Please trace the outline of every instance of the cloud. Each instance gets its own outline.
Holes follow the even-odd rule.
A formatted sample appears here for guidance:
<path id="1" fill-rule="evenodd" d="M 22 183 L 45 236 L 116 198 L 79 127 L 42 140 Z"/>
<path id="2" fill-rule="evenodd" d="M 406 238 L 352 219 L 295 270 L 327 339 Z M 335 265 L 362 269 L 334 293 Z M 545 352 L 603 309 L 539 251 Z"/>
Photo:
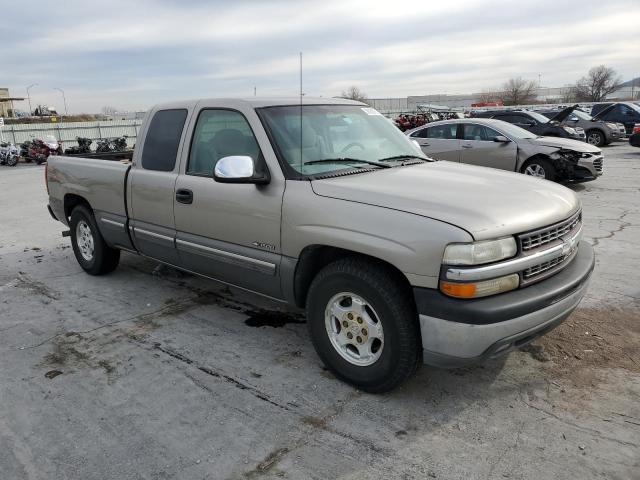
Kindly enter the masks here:
<path id="1" fill-rule="evenodd" d="M 354 0 L 296 1 L 254 1 L 158 0 L 94 2 L 71 0 L 63 2 L 13 2 L 3 7 L 4 18 L 30 18 L 36 10 L 40 19 L 47 19 L 46 29 L 41 22 L 5 22 L 0 54 L 3 61 L 3 81 L 15 95 L 24 95 L 26 84 L 39 83 L 31 90 L 33 103 L 61 104 L 60 94 L 53 87 L 64 88 L 71 111 L 97 111 L 106 103 L 122 109 L 145 109 L 157 101 L 208 96 L 249 96 L 255 86 L 261 95 L 294 95 L 298 88 L 298 51 L 304 51 L 304 91 L 310 95 L 334 96 L 353 83 L 362 87 L 370 97 L 390 97 L 436 93 L 465 93 L 495 87 L 514 75 L 537 80 L 540 73 L 544 85 L 559 86 L 574 82 L 592 66 L 603 63 L 616 69 L 626 79 L 637 76 L 637 47 L 640 43 L 640 10 L 635 1 L 617 0 L 606 2 L 583 0 L 580 5 L 546 0 L 513 3 L 501 0 L 442 2 L 407 0 L 400 2 Z"/>

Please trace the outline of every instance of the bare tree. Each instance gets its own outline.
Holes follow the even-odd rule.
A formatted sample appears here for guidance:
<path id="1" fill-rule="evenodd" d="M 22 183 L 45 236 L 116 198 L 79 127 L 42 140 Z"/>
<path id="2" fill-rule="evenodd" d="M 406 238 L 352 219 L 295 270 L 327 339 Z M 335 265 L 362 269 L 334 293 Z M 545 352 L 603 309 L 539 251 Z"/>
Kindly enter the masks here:
<path id="1" fill-rule="evenodd" d="M 530 80 L 525 80 L 520 77 L 509 79 L 502 87 L 502 91 L 497 94 L 500 99 L 506 105 L 517 105 L 533 103 L 536 96 L 537 83 Z"/>
<path id="2" fill-rule="evenodd" d="M 605 100 L 608 95 L 618 89 L 621 83 L 621 79 L 615 70 L 604 65 L 600 65 L 590 69 L 586 77 L 582 77 L 576 84 L 574 88 L 578 100 L 585 101 L 599 102 Z"/>
<path id="3" fill-rule="evenodd" d="M 347 90 L 342 92 L 340 98 L 350 99 L 366 103 L 368 99 L 366 94 L 356 86 L 350 86 Z"/>
<path id="4" fill-rule="evenodd" d="M 101 109 L 101 111 L 104 115 L 111 116 L 115 115 L 117 113 L 117 109 L 115 107 L 111 106 L 103 106 Z"/>

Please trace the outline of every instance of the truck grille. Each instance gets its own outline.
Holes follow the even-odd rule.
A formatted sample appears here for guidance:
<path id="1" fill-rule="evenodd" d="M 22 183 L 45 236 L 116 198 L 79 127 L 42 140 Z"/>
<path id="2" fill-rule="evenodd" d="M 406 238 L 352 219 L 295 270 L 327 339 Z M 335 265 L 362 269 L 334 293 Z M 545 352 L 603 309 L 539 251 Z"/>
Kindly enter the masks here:
<path id="1" fill-rule="evenodd" d="M 565 256 L 561 256 L 551 260 L 535 266 L 529 268 L 523 271 L 523 277 L 525 280 L 549 270 L 559 265 L 564 262 L 567 257 Z"/>
<path id="2" fill-rule="evenodd" d="M 581 221 L 581 210 L 567 219 L 554 225 L 527 233 L 518 236 L 522 252 L 526 252 L 547 244 L 567 234 L 579 225 Z"/>
<path id="3" fill-rule="evenodd" d="M 602 172 L 603 168 L 603 157 L 598 157 L 600 158 L 595 158 L 593 161 L 594 168 L 595 168 L 597 172 Z"/>

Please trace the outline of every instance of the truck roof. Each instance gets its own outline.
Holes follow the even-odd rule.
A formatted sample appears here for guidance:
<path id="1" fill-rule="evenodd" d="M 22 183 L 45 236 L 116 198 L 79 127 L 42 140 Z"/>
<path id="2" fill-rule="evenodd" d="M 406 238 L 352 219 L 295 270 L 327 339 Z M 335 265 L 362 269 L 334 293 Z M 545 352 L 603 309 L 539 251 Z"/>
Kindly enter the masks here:
<path id="1" fill-rule="evenodd" d="M 161 109 L 176 108 L 201 102 L 209 104 L 219 102 L 228 107 L 234 104 L 253 107 L 254 108 L 277 106 L 299 105 L 301 101 L 300 97 L 248 97 L 244 98 L 210 98 L 194 99 L 181 101 L 169 102 L 156 105 L 154 109 Z M 302 105 L 355 105 L 368 106 L 367 104 L 357 101 L 339 98 L 319 97 L 305 97 L 302 98 Z"/>

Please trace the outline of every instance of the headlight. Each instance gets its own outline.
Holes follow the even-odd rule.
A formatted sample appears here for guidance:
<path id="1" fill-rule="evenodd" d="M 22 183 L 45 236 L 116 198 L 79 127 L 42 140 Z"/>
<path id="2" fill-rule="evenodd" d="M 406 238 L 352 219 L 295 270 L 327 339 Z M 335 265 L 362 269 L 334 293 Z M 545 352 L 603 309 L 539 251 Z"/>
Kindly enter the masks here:
<path id="1" fill-rule="evenodd" d="M 449 244 L 445 249 L 443 259 L 443 263 L 449 265 L 475 265 L 489 263 L 512 257 L 517 253 L 517 246 L 514 237 L 510 236 L 495 240 L 483 241 L 468 243 L 461 243 Z"/>
<path id="2" fill-rule="evenodd" d="M 618 130 L 618 126 L 614 123 L 606 123 L 606 126 L 611 129 L 614 130 Z"/>
<path id="3" fill-rule="evenodd" d="M 457 298 L 475 298 L 488 296 L 516 289 L 519 285 L 519 275 L 516 273 L 489 280 L 470 283 L 457 283 L 444 281 L 440 281 L 440 288 L 441 292 L 449 296 Z"/>
<path id="4" fill-rule="evenodd" d="M 574 135 L 576 134 L 576 130 L 574 128 L 566 126 L 565 126 L 563 127 L 562 127 L 566 132 L 572 135 Z"/>

